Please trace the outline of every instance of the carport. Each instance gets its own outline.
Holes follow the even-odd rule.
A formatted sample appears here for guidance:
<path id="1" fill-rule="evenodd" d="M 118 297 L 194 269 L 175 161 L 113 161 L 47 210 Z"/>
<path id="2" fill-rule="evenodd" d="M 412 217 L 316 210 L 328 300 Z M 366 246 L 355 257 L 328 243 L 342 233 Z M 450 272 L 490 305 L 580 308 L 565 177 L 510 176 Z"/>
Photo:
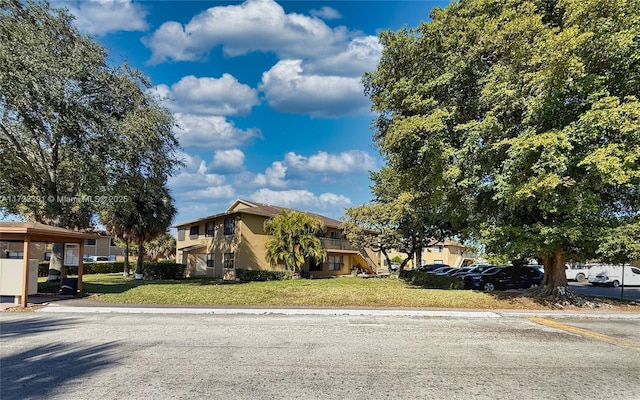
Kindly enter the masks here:
<path id="1" fill-rule="evenodd" d="M 84 240 L 96 236 L 91 234 L 79 232 L 34 222 L 0 222 L 0 242 L 16 244 L 21 242 L 22 254 L 21 263 L 19 258 L 14 259 L 8 258 L 8 249 L 5 255 L 0 254 L 0 295 L 21 297 L 19 302 L 22 307 L 26 307 L 29 294 L 37 293 L 37 259 L 31 259 L 32 263 L 30 268 L 31 243 L 64 243 L 62 263 L 66 266 L 77 266 L 78 272 L 77 292 L 82 293 L 83 260 L 84 248 Z"/>

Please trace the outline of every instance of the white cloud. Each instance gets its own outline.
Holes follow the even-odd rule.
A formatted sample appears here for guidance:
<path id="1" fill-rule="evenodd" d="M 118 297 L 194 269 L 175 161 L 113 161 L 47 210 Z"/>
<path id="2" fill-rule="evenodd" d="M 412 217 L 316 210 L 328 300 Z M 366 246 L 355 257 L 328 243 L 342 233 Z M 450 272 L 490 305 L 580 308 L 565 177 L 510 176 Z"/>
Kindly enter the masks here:
<path id="1" fill-rule="evenodd" d="M 339 49 L 348 39 L 348 33 L 345 27 L 330 28 L 321 19 L 294 13 L 286 14 L 281 6 L 272 0 L 248 0 L 239 5 L 219 6 L 211 8 L 193 17 L 191 21 L 184 26 L 174 21 L 164 23 L 152 34 L 143 41 L 153 52 L 150 63 L 155 64 L 168 60 L 191 61 L 200 59 L 216 46 L 221 45 L 226 55 L 235 56 L 245 54 L 251 51 L 275 52 L 279 57 L 294 58 L 307 58 L 339 53 Z"/>
<path id="2" fill-rule="evenodd" d="M 188 190 L 194 188 L 198 188 L 214 186 L 222 186 L 226 184 L 226 176 L 208 172 L 210 168 L 207 165 L 205 161 L 198 156 L 192 156 L 186 153 L 182 153 L 179 157 L 182 159 L 185 165 L 181 170 L 178 175 L 170 178 L 167 185 L 174 191 L 179 191 Z"/>
<path id="3" fill-rule="evenodd" d="M 179 127 L 175 129 L 175 133 L 182 146 L 186 148 L 192 147 L 214 149 L 227 149 L 239 147 L 252 139 L 262 137 L 261 131 L 256 128 L 252 128 L 245 130 L 235 127 L 233 123 L 228 121 L 224 117 L 214 116 L 201 116 L 177 113 L 175 116 Z"/>
<path id="4" fill-rule="evenodd" d="M 307 157 L 291 152 L 286 154 L 284 160 L 273 162 L 270 167 L 266 169 L 264 173 L 258 173 L 251 179 L 246 175 L 239 175 L 237 182 L 242 182 L 247 185 L 259 186 L 275 188 L 285 188 L 304 185 L 310 182 L 323 182 L 327 183 L 346 182 L 345 176 L 365 173 L 376 168 L 376 160 L 365 152 L 358 150 L 352 150 L 336 154 L 332 154 L 321 151 L 314 155 Z"/>
<path id="5" fill-rule="evenodd" d="M 232 185 L 224 185 L 220 186 L 217 186 L 194 190 L 189 191 L 185 191 L 175 196 L 182 200 L 192 201 L 207 202 L 216 199 L 231 199 L 236 197 L 236 192 Z"/>
<path id="6" fill-rule="evenodd" d="M 285 179 L 287 167 L 283 163 L 278 161 L 279 162 L 273 162 L 271 167 L 267 168 L 264 174 L 257 174 L 254 180 L 254 184 L 261 186 L 268 186 L 281 188 L 286 187 L 287 183 Z"/>
<path id="7" fill-rule="evenodd" d="M 134 3 L 129 0 L 95 0 L 93 1 L 57 2 L 53 5 L 59 4 L 68 9 L 76 17 L 75 24 L 80 31 L 93 35 L 101 36 L 111 32 L 120 31 L 144 31 L 149 29 L 145 19 L 148 13 L 139 3 Z"/>
<path id="8" fill-rule="evenodd" d="M 369 109 L 370 104 L 365 95 L 359 78 L 335 76 L 305 75 L 301 60 L 284 60 L 279 62 L 267 72 L 263 73 L 260 89 L 264 91 L 267 101 L 271 107 L 281 112 L 287 112 L 301 114 L 308 114 L 319 117 L 332 117 L 363 112 Z"/>
<path id="9" fill-rule="evenodd" d="M 228 183 L 225 175 L 210 172 L 215 162 L 215 157 L 213 162 L 209 165 L 197 155 L 193 156 L 182 152 L 181 157 L 185 164 L 179 174 L 169 179 L 168 185 L 181 211 L 184 209 L 202 204 L 209 204 L 215 199 L 227 201 L 235 197 L 236 193 L 234 187 Z"/>
<path id="10" fill-rule="evenodd" d="M 231 75 L 226 73 L 220 78 L 204 77 L 198 78 L 192 75 L 184 77 L 170 87 L 164 84 L 156 86 L 153 90 L 162 98 L 170 99 L 166 104 L 169 109 L 175 112 L 204 115 L 246 115 L 250 112 L 252 107 L 259 104 L 257 91 L 249 86 L 241 83 Z"/>
<path id="11" fill-rule="evenodd" d="M 376 168 L 376 160 L 366 152 L 355 150 L 343 152 L 336 154 L 330 154 L 326 152 L 320 151 L 316 154 L 309 157 L 305 157 L 292 152 L 285 154 L 285 163 L 292 169 L 303 171 L 322 173 L 342 173 L 340 174 L 359 172 L 366 172 Z"/>
<path id="12" fill-rule="evenodd" d="M 325 193 L 317 195 L 307 190 L 293 190 L 275 191 L 268 189 L 261 189 L 251 194 L 250 199 L 254 201 L 267 204 L 271 204 L 283 207 L 304 210 L 318 210 L 320 211 L 338 207 L 345 208 L 351 206 L 351 201 L 347 196 L 330 193 Z"/>
<path id="13" fill-rule="evenodd" d="M 241 170 L 243 167 L 245 159 L 245 154 L 241 150 L 237 149 L 231 149 L 229 150 L 223 150 L 215 152 L 214 157 L 212 168 L 217 171 L 232 172 Z"/>
<path id="14" fill-rule="evenodd" d="M 312 9 L 310 12 L 311 15 L 328 20 L 334 19 L 338 19 L 342 18 L 342 15 L 336 10 L 330 7 L 326 6 L 323 7 L 319 9 Z"/>
<path id="15" fill-rule="evenodd" d="M 380 60 L 383 47 L 376 36 L 363 36 L 354 38 L 344 49 L 332 56 L 314 59 L 305 64 L 305 71 L 312 73 L 318 72 L 324 75 L 334 75 L 354 77 L 360 79 L 365 71 L 375 71 Z"/>

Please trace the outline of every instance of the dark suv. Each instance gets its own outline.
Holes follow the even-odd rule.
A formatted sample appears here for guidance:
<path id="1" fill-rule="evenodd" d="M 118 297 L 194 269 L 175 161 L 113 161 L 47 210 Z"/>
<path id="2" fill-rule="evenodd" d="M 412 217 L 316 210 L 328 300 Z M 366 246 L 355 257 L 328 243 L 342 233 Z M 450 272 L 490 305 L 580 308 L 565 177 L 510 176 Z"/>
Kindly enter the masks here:
<path id="1" fill-rule="evenodd" d="M 507 266 L 502 268 L 489 270 L 481 275 L 479 281 L 479 287 L 486 291 L 528 288 L 538 286 L 542 283 L 543 273 L 536 268 L 525 266 Z"/>

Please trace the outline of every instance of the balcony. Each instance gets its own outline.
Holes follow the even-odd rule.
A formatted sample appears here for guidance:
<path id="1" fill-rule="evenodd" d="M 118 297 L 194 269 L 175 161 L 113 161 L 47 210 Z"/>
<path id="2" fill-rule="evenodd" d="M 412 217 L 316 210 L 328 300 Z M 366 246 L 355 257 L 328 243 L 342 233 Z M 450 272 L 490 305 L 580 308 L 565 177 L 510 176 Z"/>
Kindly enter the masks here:
<path id="1" fill-rule="evenodd" d="M 323 247 L 328 250 L 332 249 L 343 250 L 358 250 L 352 246 L 348 241 L 343 239 L 325 238 L 319 238 L 321 242 Z"/>

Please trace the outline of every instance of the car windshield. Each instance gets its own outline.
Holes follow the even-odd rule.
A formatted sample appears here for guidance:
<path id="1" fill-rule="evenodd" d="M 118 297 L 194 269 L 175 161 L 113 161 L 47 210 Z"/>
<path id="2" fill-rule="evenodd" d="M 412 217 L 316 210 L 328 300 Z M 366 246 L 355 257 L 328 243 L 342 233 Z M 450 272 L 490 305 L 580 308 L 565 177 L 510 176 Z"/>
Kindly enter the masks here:
<path id="1" fill-rule="evenodd" d="M 493 267 L 488 269 L 481 273 L 484 275 L 486 274 L 487 275 L 495 274 L 496 273 L 503 269 L 505 267 Z"/>

